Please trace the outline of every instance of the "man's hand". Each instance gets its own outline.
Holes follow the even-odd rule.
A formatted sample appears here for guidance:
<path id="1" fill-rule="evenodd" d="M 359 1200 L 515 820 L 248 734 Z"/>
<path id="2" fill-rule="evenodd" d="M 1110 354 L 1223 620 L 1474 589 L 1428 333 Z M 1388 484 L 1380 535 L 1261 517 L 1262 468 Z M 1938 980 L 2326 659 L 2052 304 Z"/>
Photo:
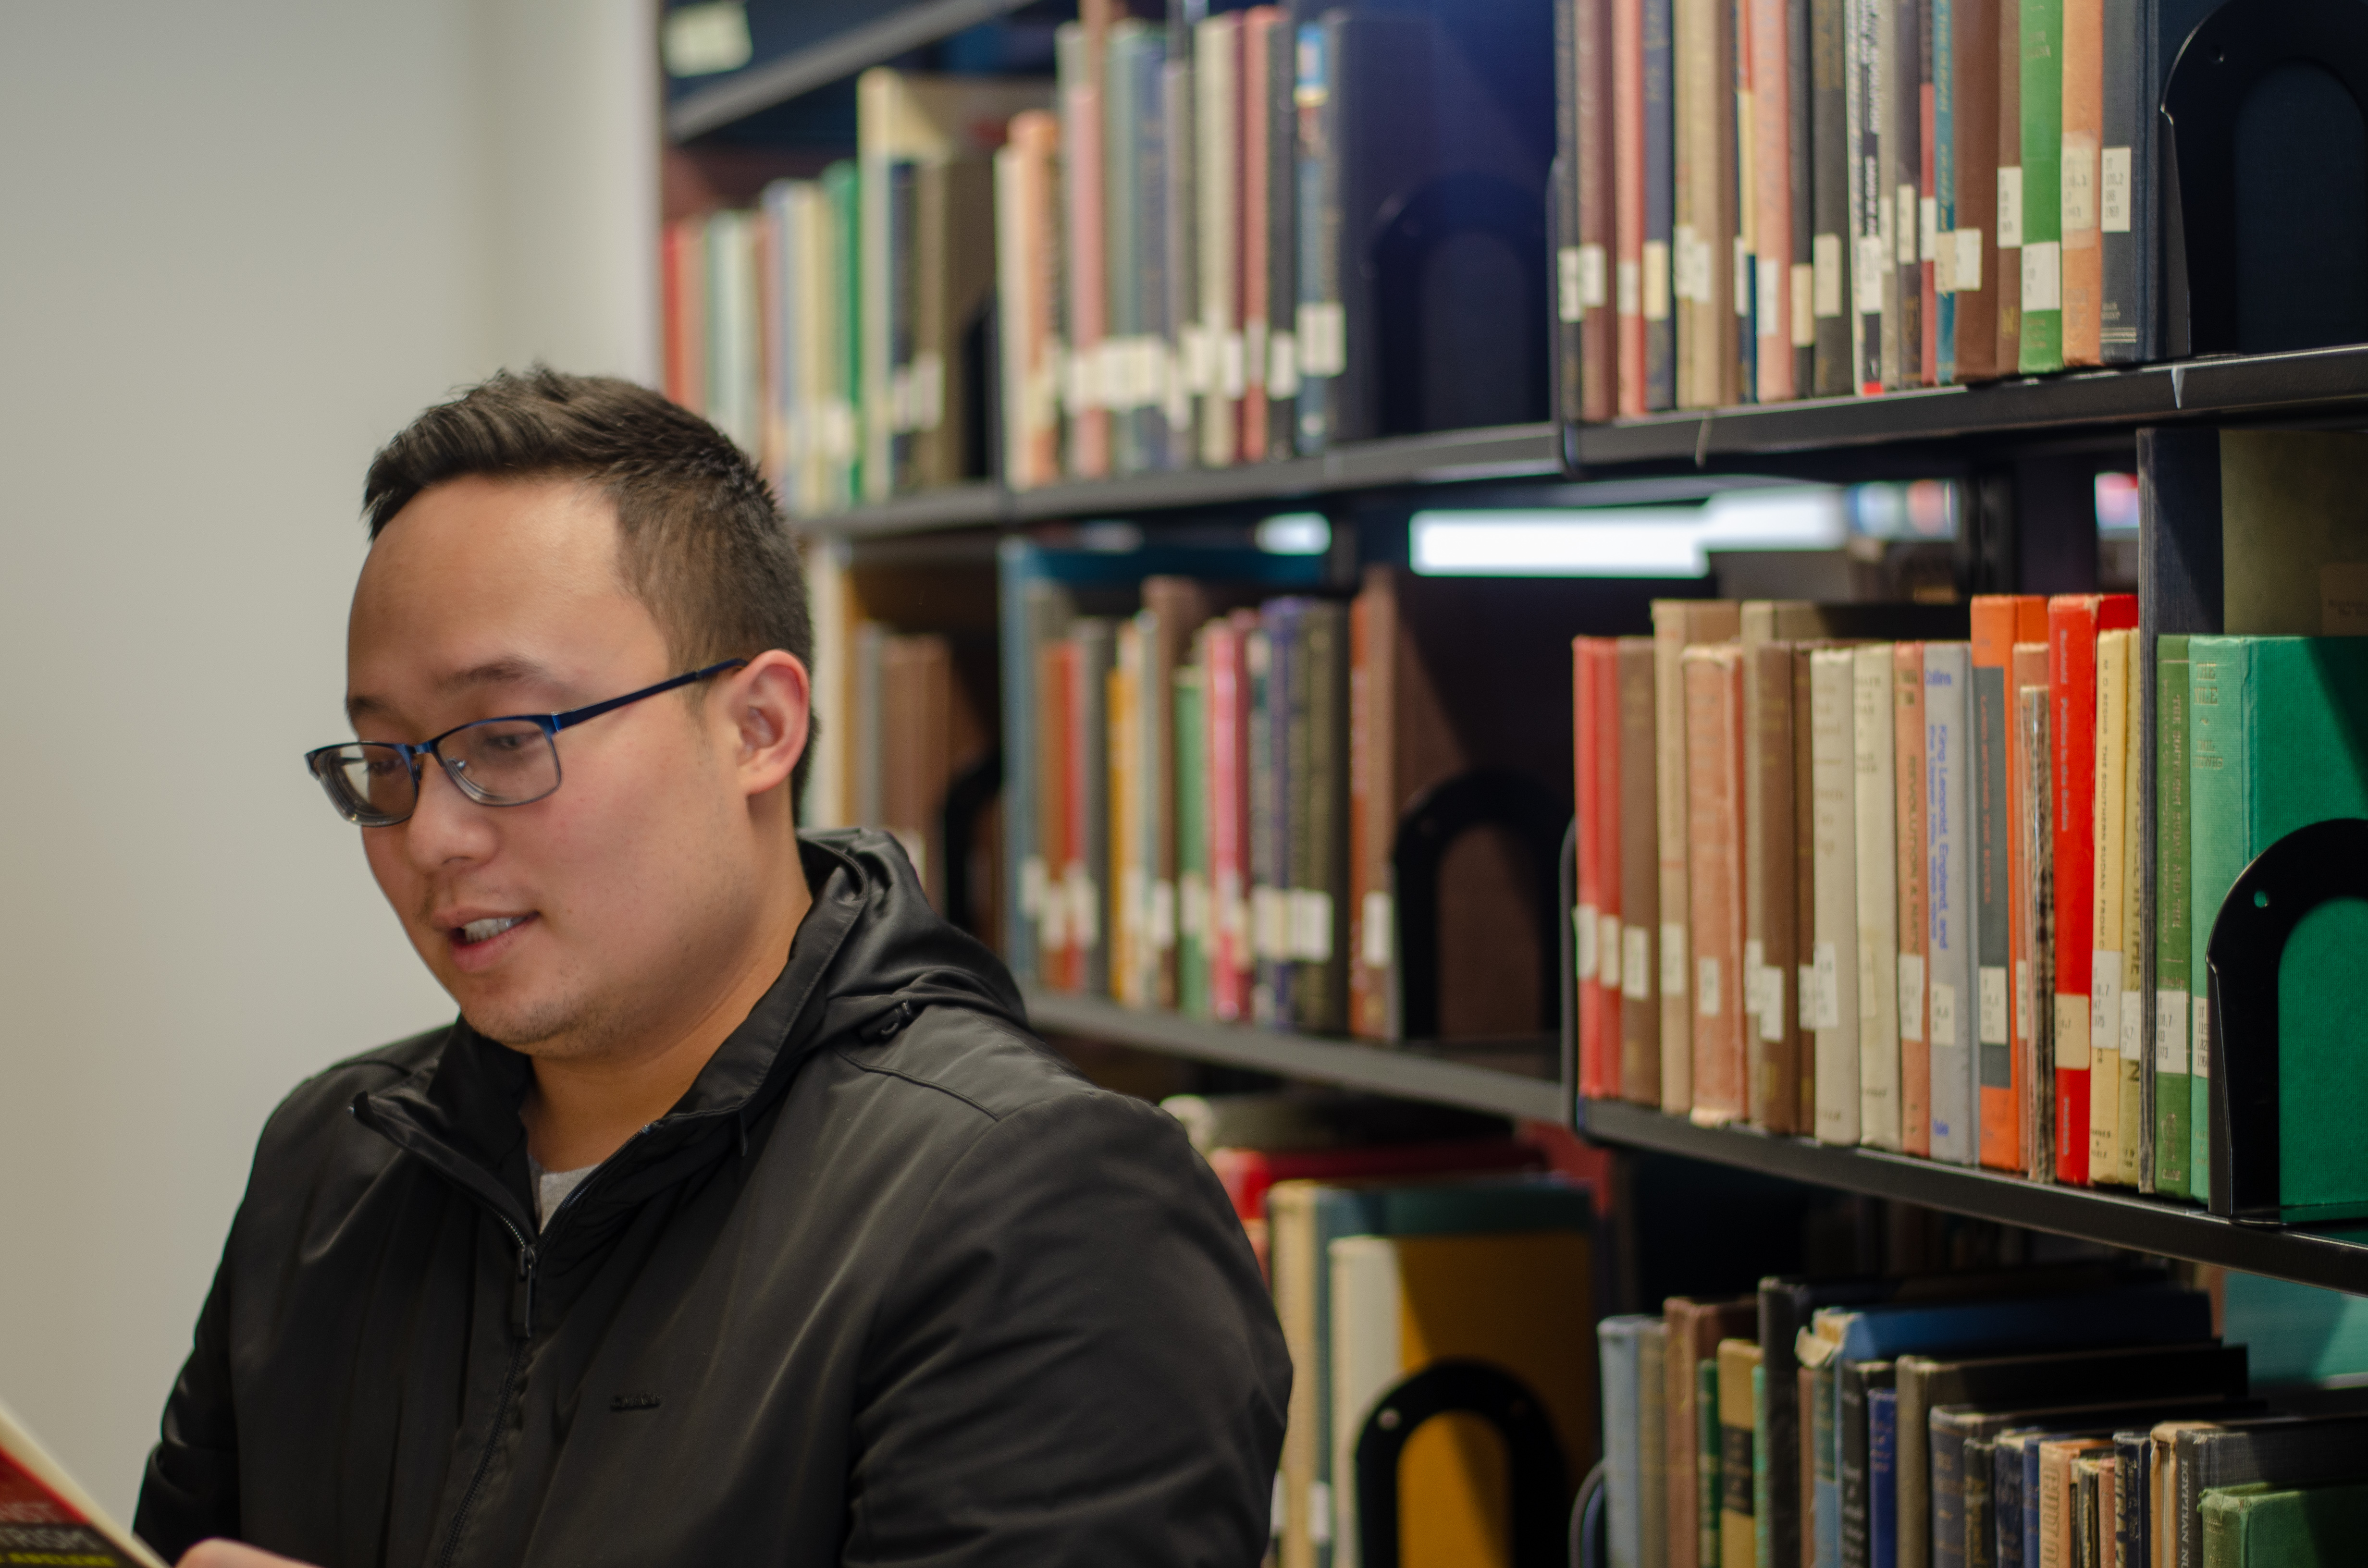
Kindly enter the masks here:
<path id="1" fill-rule="evenodd" d="M 178 1562 L 176 1568 L 306 1568 L 291 1560 L 264 1551 L 242 1543 L 222 1539 L 203 1540 L 189 1549 Z"/>

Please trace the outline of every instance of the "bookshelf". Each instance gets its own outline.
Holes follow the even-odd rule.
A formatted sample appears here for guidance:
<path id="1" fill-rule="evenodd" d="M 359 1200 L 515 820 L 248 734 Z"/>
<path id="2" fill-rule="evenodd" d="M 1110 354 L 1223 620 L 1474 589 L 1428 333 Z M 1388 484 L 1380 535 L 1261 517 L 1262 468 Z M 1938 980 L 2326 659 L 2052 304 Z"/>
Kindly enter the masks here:
<path id="1" fill-rule="evenodd" d="M 1453 495 L 1458 505 L 1486 505 L 1493 490 L 1532 505 L 1543 484 L 1706 472 L 1846 479 L 1947 473 L 2066 454 L 2099 468 L 2129 465 L 2142 426 L 2368 424 L 2368 344 L 2193 359 L 1889 393 L 1685 410 L 1593 424 L 1560 419 L 1340 444 L 1317 456 L 1014 487 L 990 478 L 800 520 L 818 534 L 957 551 L 1031 525 L 1102 518 L 1174 522 L 1272 503 L 1305 503 L 1326 510 L 1363 496 Z M 2368 1232 L 2284 1230 L 2217 1219 L 2192 1206 L 1730 1127 L 1708 1128 L 1640 1106 L 1577 1098 L 1564 1046 L 1544 1040 L 1455 1050 L 1385 1047 L 1197 1019 L 1032 987 L 1024 996 L 1039 1029 L 1294 1078 L 1569 1125 L 1603 1145 L 1665 1153 L 2122 1247 L 2368 1294 Z M 843 89 L 854 74 L 1026 8 L 1019 0 L 914 0 L 848 13 L 844 28 L 676 97 L 665 119 L 676 143 L 724 142 L 803 97 Z M 2030 506 L 2027 527 L 2077 532 L 2081 523 L 2060 506 Z M 2062 553 L 2077 556 L 2085 541 L 2067 536 Z"/>

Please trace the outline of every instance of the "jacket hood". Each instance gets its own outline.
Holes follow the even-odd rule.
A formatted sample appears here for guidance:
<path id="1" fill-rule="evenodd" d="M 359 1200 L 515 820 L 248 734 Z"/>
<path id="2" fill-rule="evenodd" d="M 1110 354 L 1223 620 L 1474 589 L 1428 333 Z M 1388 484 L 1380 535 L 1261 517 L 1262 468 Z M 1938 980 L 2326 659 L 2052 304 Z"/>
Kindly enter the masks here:
<path id="1" fill-rule="evenodd" d="M 901 846 L 882 830 L 849 829 L 801 834 L 801 855 L 813 900 L 778 978 L 666 1115 L 645 1127 L 584 1184 L 598 1187 L 602 1205 L 640 1201 L 736 1143 L 746 1149 L 748 1126 L 780 1096 L 808 1057 L 828 1045 L 886 1039 L 930 1005 L 962 1006 L 1027 1030 L 1025 1008 L 1006 967 L 983 945 L 933 911 Z M 413 1072 L 388 1088 L 359 1096 L 350 1108 L 357 1119 L 483 1199 L 526 1237 L 534 1233 L 527 1191 L 526 1139 L 518 1111 L 532 1078 L 529 1059 L 456 1021 Z"/>

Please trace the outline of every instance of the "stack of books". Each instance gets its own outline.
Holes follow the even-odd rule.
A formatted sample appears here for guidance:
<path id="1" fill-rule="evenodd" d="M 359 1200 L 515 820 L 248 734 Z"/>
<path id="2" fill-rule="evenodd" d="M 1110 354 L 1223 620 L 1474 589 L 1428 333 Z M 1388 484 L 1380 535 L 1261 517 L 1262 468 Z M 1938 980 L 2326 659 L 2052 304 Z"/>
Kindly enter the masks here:
<path id="1" fill-rule="evenodd" d="M 2180 46 L 2209 6 L 2141 6 L 2095 0 L 1556 0 L 1563 78 L 1560 270 L 1564 382 L 1589 421 L 1679 408 L 1893 391 L 2166 358 L 2157 104 Z"/>
<path id="2" fill-rule="evenodd" d="M 1882 1563 L 1899 1568 L 1966 1568 L 1970 1564 L 2302 1565 L 2351 1560 L 2368 1518 L 2368 1425 L 2340 1392 L 2312 1389 L 2253 1396 L 2246 1346 L 2217 1340 L 2205 1294 L 2104 1265 L 2061 1265 L 2017 1272 L 1884 1278 L 1768 1278 L 1754 1301 L 1668 1300 L 1661 1315 L 1609 1317 L 1599 1324 L 1611 1560 L 1643 1568 L 1703 1568 L 1754 1561 L 1774 1568 Z"/>

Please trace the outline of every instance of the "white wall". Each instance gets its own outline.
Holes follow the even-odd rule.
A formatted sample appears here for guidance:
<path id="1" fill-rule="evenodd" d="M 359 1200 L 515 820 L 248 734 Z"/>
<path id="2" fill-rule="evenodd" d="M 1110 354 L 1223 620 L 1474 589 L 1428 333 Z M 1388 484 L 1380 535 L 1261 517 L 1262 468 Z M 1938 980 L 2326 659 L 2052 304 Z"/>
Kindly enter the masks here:
<path id="1" fill-rule="evenodd" d="M 109 1506 L 126 1513 L 267 1111 L 296 1080 L 333 1060 L 450 1015 L 370 885 L 356 844 L 300 769 L 302 750 L 339 737 L 344 608 L 363 545 L 356 502 L 369 454 L 423 404 L 500 365 L 541 356 L 560 366 L 649 376 L 654 360 L 655 94 L 644 0 L 121 0 L 0 9 L 0 1392 Z"/>

